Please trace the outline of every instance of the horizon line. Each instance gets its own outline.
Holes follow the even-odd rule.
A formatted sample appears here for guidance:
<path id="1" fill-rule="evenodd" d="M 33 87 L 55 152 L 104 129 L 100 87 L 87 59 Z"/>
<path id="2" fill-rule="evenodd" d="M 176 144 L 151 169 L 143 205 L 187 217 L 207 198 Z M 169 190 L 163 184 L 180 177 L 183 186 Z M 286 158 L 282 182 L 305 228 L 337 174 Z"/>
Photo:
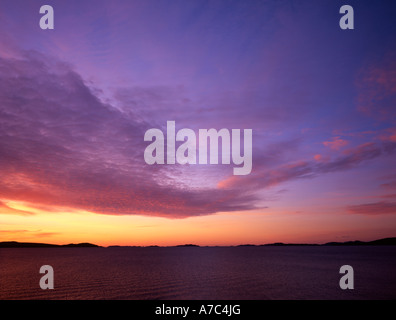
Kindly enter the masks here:
<path id="1" fill-rule="evenodd" d="M 80 243 L 58 244 L 45 243 L 35 242 L 21 242 L 12 240 L 8 241 L 0 241 L 0 248 L 7 248 L 2 245 L 12 245 L 8 248 L 12 248 L 14 244 L 14 248 L 22 247 L 25 245 L 28 247 L 72 247 L 96 247 L 105 248 L 124 247 L 147 248 L 157 247 L 161 248 L 182 247 L 248 247 L 271 246 L 319 246 L 334 245 L 334 246 L 343 245 L 396 245 L 396 237 L 388 237 L 386 238 L 377 239 L 369 241 L 353 240 L 341 242 L 336 241 L 332 241 L 324 243 L 289 243 L 277 242 L 261 244 L 253 244 L 245 243 L 247 244 L 225 245 L 200 245 L 188 243 L 187 244 L 169 245 L 116 245 L 118 244 L 113 245 L 103 246 L 91 243 L 85 242 Z"/>

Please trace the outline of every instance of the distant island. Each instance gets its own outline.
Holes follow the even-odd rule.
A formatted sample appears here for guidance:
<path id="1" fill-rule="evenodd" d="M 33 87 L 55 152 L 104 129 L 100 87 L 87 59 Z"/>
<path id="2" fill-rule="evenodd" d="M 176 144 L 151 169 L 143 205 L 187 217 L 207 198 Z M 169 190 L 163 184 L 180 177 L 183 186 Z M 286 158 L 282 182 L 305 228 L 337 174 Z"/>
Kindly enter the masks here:
<path id="1" fill-rule="evenodd" d="M 361 241 L 334 242 L 330 242 L 323 244 L 292 243 L 281 243 L 281 242 L 266 244 L 257 245 L 251 244 L 245 244 L 234 246 L 224 246 L 227 247 L 251 247 L 274 246 L 381 246 L 396 245 L 396 236 L 391 238 L 385 238 L 367 242 Z M 89 243 L 70 244 L 62 245 L 51 244 L 41 243 L 28 243 L 12 241 L 8 241 L 4 242 L 0 242 L 0 248 L 71 248 L 75 247 L 102 248 L 101 246 Z M 126 246 L 112 245 L 107 248 L 121 248 L 125 247 L 148 248 L 161 248 L 161 246 L 154 245 L 146 246 Z M 162 246 L 167 248 L 198 247 L 202 247 L 194 244 L 183 244 L 185 245 L 166 246 Z M 211 246 L 214 247 L 222 247 L 220 246 Z M 212 247 L 210 246 L 204 246 L 207 247 Z"/>

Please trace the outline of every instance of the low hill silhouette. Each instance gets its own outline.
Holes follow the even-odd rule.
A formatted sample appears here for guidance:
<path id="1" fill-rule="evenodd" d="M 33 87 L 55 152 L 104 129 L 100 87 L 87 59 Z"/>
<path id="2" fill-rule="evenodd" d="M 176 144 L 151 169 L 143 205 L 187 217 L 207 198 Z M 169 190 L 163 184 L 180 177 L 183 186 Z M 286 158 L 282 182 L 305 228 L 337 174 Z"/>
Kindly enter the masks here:
<path id="1" fill-rule="evenodd" d="M 88 243 L 70 244 L 62 245 L 51 244 L 41 243 L 30 243 L 11 241 L 7 241 L 9 242 L 0 242 L 0 248 L 50 248 L 55 247 L 53 248 L 60 247 L 101 247 L 99 246 L 94 244 Z"/>
<path id="2" fill-rule="evenodd" d="M 392 237 L 394 238 L 387 238 L 371 241 L 367 242 L 359 241 L 337 242 L 330 242 L 323 245 L 329 246 L 327 245 L 338 246 L 358 246 L 377 245 L 396 245 L 396 237 Z"/>
<path id="3" fill-rule="evenodd" d="M 396 245 L 396 236 L 391 238 L 385 238 L 367 242 L 361 241 L 334 242 L 330 242 L 323 244 L 291 243 L 283 243 L 279 242 L 267 244 L 258 245 L 250 244 L 245 244 L 229 247 L 248 247 L 271 246 L 381 246 Z M 4 242 L 0 242 L 0 248 L 48 248 L 55 247 L 53 248 L 88 247 L 102 247 L 97 245 L 89 243 L 85 243 L 71 244 L 61 245 L 41 243 L 30 243 L 11 241 Z M 160 247 L 162 246 L 153 245 L 145 247 L 137 246 L 124 246 L 114 245 L 107 248 L 127 247 L 152 248 Z M 200 247 L 199 245 L 191 244 L 182 244 L 184 245 L 169 246 L 174 248 L 187 247 Z M 211 247 L 210 245 L 205 247 Z M 217 245 L 212 247 L 218 247 Z"/>

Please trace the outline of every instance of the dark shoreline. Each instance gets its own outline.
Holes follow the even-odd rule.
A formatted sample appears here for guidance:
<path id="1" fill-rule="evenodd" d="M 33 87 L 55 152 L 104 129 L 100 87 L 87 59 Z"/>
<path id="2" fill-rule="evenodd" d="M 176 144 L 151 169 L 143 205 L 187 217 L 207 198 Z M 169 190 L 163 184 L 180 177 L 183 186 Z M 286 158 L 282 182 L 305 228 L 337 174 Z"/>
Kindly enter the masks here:
<path id="1" fill-rule="evenodd" d="M 29 243 L 12 241 L 8 241 L 6 242 L 0 242 L 0 248 L 64 248 L 85 247 L 101 247 L 99 246 L 94 244 L 88 243 L 70 244 L 64 245 L 51 244 L 41 243 Z"/>
<path id="2" fill-rule="evenodd" d="M 0 242 L 0 248 L 74 248 L 78 247 L 83 248 L 122 248 L 126 247 L 143 248 L 175 248 L 198 247 L 252 247 L 275 246 L 387 246 L 391 245 L 392 246 L 396 245 L 396 236 L 391 238 L 385 238 L 367 242 L 361 241 L 335 242 L 329 242 L 324 244 L 284 243 L 276 243 L 256 245 L 251 244 L 247 244 L 231 246 L 200 246 L 192 244 L 179 245 L 173 246 L 159 246 L 155 245 L 147 246 L 123 246 L 115 245 L 104 247 L 97 245 L 89 243 L 69 244 L 63 245 L 40 243 L 27 243 L 23 242 L 11 241 Z"/>

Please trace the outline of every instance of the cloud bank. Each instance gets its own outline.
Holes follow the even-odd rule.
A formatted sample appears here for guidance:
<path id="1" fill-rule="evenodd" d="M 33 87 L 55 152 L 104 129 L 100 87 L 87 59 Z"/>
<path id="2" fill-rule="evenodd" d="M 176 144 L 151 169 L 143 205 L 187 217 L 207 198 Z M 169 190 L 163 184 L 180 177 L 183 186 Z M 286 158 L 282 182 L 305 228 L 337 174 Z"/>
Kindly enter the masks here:
<path id="1" fill-rule="evenodd" d="M 0 169 L 2 180 L 0 187 L 1 198 L 5 199 L 52 206 L 67 207 L 107 214 L 139 214 L 172 217 L 184 217 L 226 211 L 246 210 L 254 207 L 254 197 L 248 194 L 235 191 L 216 190 L 209 188 L 197 190 L 179 185 L 169 177 L 172 169 L 158 166 L 149 166 L 144 163 L 143 152 L 146 146 L 143 140 L 144 132 L 150 125 L 135 117 L 132 112 L 125 113 L 101 101 L 76 72 L 68 65 L 48 58 L 35 52 L 24 52 L 19 59 L 0 58 Z"/>

